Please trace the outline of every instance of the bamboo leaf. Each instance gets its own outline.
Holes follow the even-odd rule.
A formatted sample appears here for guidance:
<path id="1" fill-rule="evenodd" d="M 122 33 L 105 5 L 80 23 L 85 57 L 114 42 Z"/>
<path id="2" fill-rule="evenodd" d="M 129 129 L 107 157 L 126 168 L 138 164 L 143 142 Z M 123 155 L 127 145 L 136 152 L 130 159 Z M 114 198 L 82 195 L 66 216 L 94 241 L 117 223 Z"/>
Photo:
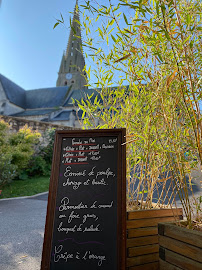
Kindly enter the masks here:
<path id="1" fill-rule="evenodd" d="M 114 42 L 116 43 L 116 41 L 115 37 L 111 34 L 111 36 Z"/>
<path id="2" fill-rule="evenodd" d="M 123 12 L 124 19 L 127 25 L 128 25 L 128 21 L 124 13 Z"/>
<path id="3" fill-rule="evenodd" d="M 172 74 L 173 75 L 170 75 L 167 79 L 166 83 L 168 88 L 172 82 L 173 81 L 178 70 L 178 68 L 176 68 Z"/>
<path id="4" fill-rule="evenodd" d="M 59 25 L 59 22 L 56 22 L 58 23 L 54 23 L 56 24 L 54 25 L 53 29 Z"/>
<path id="5" fill-rule="evenodd" d="M 128 58 L 132 55 L 130 54 L 128 54 L 115 61 L 116 62 L 114 63 L 119 62 Z"/>

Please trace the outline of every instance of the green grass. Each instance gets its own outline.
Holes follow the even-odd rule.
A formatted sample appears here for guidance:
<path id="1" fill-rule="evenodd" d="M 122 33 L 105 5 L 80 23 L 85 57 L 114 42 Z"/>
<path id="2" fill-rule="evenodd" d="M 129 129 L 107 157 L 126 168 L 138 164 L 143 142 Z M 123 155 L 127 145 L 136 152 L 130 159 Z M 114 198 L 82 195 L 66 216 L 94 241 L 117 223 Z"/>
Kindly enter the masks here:
<path id="1" fill-rule="evenodd" d="M 7 198 L 17 197 L 24 196 L 28 196 L 35 195 L 35 194 L 43 192 L 48 191 L 49 186 L 50 178 L 49 176 L 45 176 L 41 177 L 33 177 L 27 180 L 15 180 L 11 183 L 1 188 L 2 192 L 0 196 L 0 199 Z"/>

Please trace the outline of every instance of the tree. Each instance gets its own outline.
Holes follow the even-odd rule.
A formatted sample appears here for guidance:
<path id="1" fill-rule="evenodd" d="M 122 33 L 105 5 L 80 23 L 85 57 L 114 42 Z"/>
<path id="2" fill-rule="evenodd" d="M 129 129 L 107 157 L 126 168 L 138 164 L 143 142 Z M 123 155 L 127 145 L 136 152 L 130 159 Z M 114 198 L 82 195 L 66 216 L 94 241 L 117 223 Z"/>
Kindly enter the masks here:
<path id="1" fill-rule="evenodd" d="M 201 133 L 202 129 L 200 105 L 202 94 L 201 90 L 202 72 L 201 66 L 202 60 L 201 50 L 202 40 L 201 22 L 202 10 L 202 3 L 198 0 L 183 1 L 179 0 L 156 0 L 152 1 L 142 0 L 136 1 L 120 0 L 116 6 L 109 0 L 105 6 L 96 1 L 88 1 L 82 6 L 85 10 L 84 17 L 84 25 L 87 34 L 85 44 L 89 51 L 93 62 L 97 64 L 94 74 L 97 80 L 96 85 L 101 88 L 99 92 L 101 100 L 92 96 L 82 101 L 79 105 L 83 112 L 85 126 L 100 128 L 125 126 L 127 130 L 128 146 L 128 198 L 133 197 L 137 203 L 145 201 L 147 206 L 151 207 L 154 192 L 157 188 L 158 204 L 165 202 L 165 197 L 172 205 L 171 194 L 175 200 L 176 192 L 180 198 L 190 227 L 192 222 L 191 205 L 188 194 L 188 189 L 192 189 L 192 183 L 190 175 L 191 169 L 195 167 L 198 162 L 202 165 Z M 134 183 L 136 188 L 135 194 L 131 194 L 131 187 Z M 115 83 L 119 86 L 113 89 L 109 87 Z M 96 31 L 99 36 L 97 40 L 93 35 Z M 100 125 L 96 124 L 95 118 L 100 119 Z M 89 78 L 93 70 L 87 70 Z M 171 189 L 167 189 L 168 182 Z M 187 174 L 190 178 L 187 183 Z M 122 86 L 128 84 L 128 88 Z"/>

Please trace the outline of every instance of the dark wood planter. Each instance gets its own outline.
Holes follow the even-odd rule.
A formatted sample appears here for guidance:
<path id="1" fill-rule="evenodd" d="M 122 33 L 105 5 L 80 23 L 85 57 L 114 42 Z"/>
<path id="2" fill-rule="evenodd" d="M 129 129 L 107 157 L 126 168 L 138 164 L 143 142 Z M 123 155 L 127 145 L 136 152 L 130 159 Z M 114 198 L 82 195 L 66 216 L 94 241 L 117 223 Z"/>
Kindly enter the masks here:
<path id="1" fill-rule="evenodd" d="M 159 255 L 158 232 L 158 223 L 160 222 L 173 221 L 177 219 L 182 219 L 183 212 L 181 208 L 177 209 L 162 209 L 140 210 L 127 212 L 127 244 L 126 242 L 127 250 L 127 270 L 155 270 L 159 269 Z"/>
<path id="2" fill-rule="evenodd" d="M 159 265 L 161 270 L 167 269 L 170 270 L 182 270 L 180 269 L 189 270 L 202 270 L 202 232 L 191 230 L 178 226 L 175 224 L 163 223 L 158 224 L 159 242 L 160 247 L 159 252 L 160 259 L 159 260 Z"/>

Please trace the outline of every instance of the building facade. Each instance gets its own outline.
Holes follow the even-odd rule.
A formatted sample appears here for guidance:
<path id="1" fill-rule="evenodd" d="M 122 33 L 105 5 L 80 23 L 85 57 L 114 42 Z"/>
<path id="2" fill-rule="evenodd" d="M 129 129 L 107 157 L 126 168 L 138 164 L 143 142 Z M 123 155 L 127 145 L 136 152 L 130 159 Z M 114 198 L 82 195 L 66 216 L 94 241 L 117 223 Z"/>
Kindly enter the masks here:
<path id="1" fill-rule="evenodd" d="M 84 70 L 85 64 L 85 59 L 83 55 L 82 43 L 81 28 L 78 22 L 80 22 L 78 7 L 78 1 L 76 1 L 72 23 L 69 39 L 66 51 L 63 55 L 62 58 L 58 75 L 56 86 L 71 86 L 71 90 L 86 89 L 87 79 L 86 74 Z"/>
<path id="2" fill-rule="evenodd" d="M 0 115 L 4 115 L 18 117 L 30 120 L 42 121 L 73 127 L 80 127 L 82 113 L 77 106 L 73 105 L 73 99 L 80 101 L 88 95 L 90 95 L 95 92 L 97 93 L 96 90 L 90 89 L 86 86 L 87 82 L 87 77 L 84 70 L 85 64 L 85 60 L 82 48 L 82 41 L 78 4 L 78 0 L 77 0 L 75 6 L 69 38 L 66 51 L 63 53 L 56 83 L 56 87 L 39 89 L 35 89 L 27 91 L 4 76 L 0 74 Z"/>

